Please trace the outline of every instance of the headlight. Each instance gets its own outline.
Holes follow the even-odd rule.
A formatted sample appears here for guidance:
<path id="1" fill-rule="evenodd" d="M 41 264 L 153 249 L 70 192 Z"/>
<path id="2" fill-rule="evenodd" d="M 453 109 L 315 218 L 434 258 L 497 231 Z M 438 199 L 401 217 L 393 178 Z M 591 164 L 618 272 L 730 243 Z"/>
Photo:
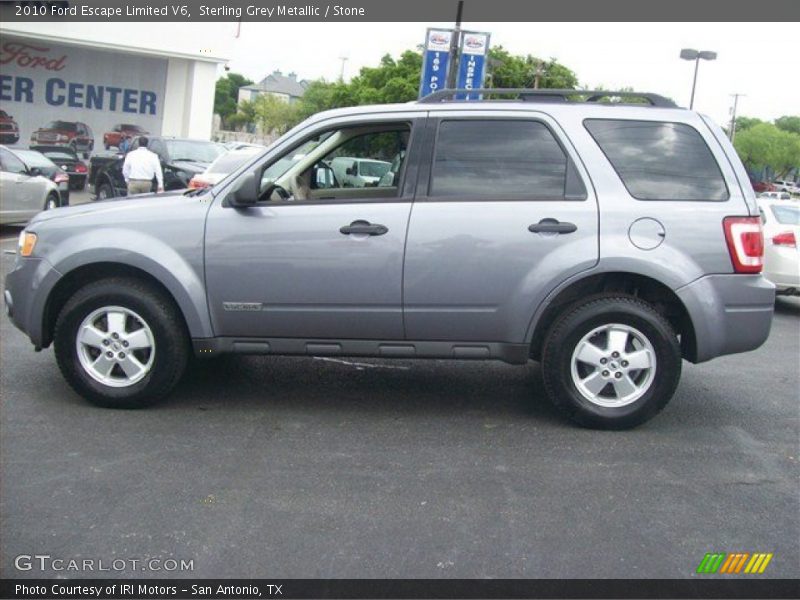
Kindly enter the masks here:
<path id="1" fill-rule="evenodd" d="M 23 229 L 19 236 L 18 245 L 18 251 L 20 256 L 24 257 L 28 257 L 32 254 L 37 241 L 37 237 L 35 233 L 29 232 Z"/>

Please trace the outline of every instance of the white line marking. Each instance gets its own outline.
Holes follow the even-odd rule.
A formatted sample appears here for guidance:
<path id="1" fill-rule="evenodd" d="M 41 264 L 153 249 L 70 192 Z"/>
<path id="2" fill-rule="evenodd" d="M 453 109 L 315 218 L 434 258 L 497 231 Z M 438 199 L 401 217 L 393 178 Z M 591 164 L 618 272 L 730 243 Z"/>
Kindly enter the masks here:
<path id="1" fill-rule="evenodd" d="M 407 370 L 410 368 L 406 366 L 388 365 L 382 365 L 357 362 L 352 362 L 333 358 L 313 356 L 313 360 L 318 360 L 346 365 L 355 367 L 358 370 L 364 370 L 364 368 L 379 368 L 386 369 Z"/>

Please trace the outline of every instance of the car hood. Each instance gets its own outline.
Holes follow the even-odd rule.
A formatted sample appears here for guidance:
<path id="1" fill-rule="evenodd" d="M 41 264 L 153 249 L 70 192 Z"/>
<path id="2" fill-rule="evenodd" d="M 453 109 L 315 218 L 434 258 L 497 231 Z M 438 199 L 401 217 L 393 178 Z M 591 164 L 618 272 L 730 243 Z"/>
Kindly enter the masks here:
<path id="1" fill-rule="evenodd" d="M 157 218 L 158 211 L 183 204 L 193 204 L 198 201 L 196 197 L 184 196 L 184 191 L 167 193 L 140 195 L 130 198 L 125 197 L 96 201 L 85 204 L 60 208 L 39 213 L 29 222 L 28 229 L 32 228 L 36 225 L 47 222 L 66 219 L 74 219 L 101 218 L 105 223 L 118 222 L 136 218 L 137 214 L 147 214 L 152 218 Z"/>

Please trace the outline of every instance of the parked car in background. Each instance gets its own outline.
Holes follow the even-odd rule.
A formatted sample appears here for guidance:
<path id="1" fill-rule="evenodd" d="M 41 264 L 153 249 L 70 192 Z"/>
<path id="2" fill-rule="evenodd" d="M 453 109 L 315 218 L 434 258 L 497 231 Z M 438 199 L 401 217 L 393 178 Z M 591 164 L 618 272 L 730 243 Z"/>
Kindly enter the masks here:
<path id="1" fill-rule="evenodd" d="M 30 146 L 41 145 L 66 146 L 76 153 L 82 153 L 86 159 L 94 147 L 94 140 L 92 131 L 86 123 L 58 120 L 53 120 L 32 133 L 30 141 Z"/>
<path id="2" fill-rule="evenodd" d="M 391 168 L 391 162 L 384 161 L 341 156 L 336 156 L 330 162 L 335 176 L 338 181 L 343 183 L 343 187 L 374 187 Z"/>
<path id="3" fill-rule="evenodd" d="M 800 202 L 760 197 L 758 201 L 764 235 L 764 276 L 777 286 L 777 294 L 800 295 L 800 250 L 798 244 L 800 237 Z"/>
<path id="4" fill-rule="evenodd" d="M 792 198 L 791 194 L 785 191 L 783 192 L 771 191 L 759 194 L 758 198 L 764 198 L 776 200 L 791 200 Z"/>
<path id="5" fill-rule="evenodd" d="M 754 191 L 757 193 L 768 192 L 775 190 L 774 186 L 770 183 L 765 181 L 754 181 L 752 178 L 750 181 Z"/>
<path id="6" fill-rule="evenodd" d="M 256 148 L 262 150 L 266 148 L 265 146 L 258 144 L 248 143 L 246 142 L 232 141 L 230 142 L 224 142 L 222 145 L 228 150 L 239 150 L 249 148 Z"/>
<path id="7" fill-rule="evenodd" d="M 41 173 L 37 167 L 30 168 L 5 146 L 0 146 L 0 224 L 25 223 L 40 211 L 56 208 L 60 205 L 60 198 L 58 186 L 52 181 Z"/>
<path id="8" fill-rule="evenodd" d="M 120 143 L 123 135 L 129 136 L 133 138 L 142 135 L 148 135 L 148 132 L 138 125 L 130 124 L 118 124 L 112 127 L 111 131 L 104 133 L 103 138 L 103 143 L 106 150 L 109 150 L 113 147 L 119 148 Z"/>
<path id="9" fill-rule="evenodd" d="M 192 177 L 188 184 L 188 189 L 198 189 L 213 186 L 234 171 L 248 159 L 263 151 L 264 147 L 254 146 L 246 146 L 237 150 L 232 150 L 220 155 L 205 171 Z"/>
<path id="10" fill-rule="evenodd" d="M 8 113 L 3 110 L 0 110 L 0 144 L 16 144 L 19 140 L 19 128 L 17 122 Z"/>
<path id="11" fill-rule="evenodd" d="M 52 161 L 64 171 L 69 176 L 69 189 L 81 191 L 85 188 L 88 175 L 88 167 L 71 149 L 57 146 L 31 146 L 31 149 L 40 152 Z"/>
<path id="12" fill-rule="evenodd" d="M 630 94 L 648 103 L 612 106 L 591 99 L 621 92 L 586 92 L 590 99 L 575 102 L 576 90 L 492 90 L 493 94 L 523 95 L 524 101 L 450 101 L 455 92 L 447 89 L 415 103 L 345 108 L 312 116 L 229 177 L 209 188 L 72 207 L 36 217 L 27 227 L 4 291 L 9 315 L 38 351 L 52 344 L 62 375 L 79 394 L 100 406 L 122 408 L 142 407 L 161 400 L 177 385 L 191 355 L 246 354 L 500 360 L 521 365 L 540 360 L 544 391 L 564 414 L 584 426 L 619 429 L 646 422 L 666 406 L 679 384 L 683 358 L 694 364 L 760 347 L 770 334 L 776 287 L 762 276 L 763 238 L 758 208 L 743 165 L 722 129 L 708 118 L 654 94 Z M 372 187 L 345 187 L 327 174 L 337 155 L 392 164 L 400 156 L 398 175 Z M 176 140 L 168 159 L 190 156 L 187 141 Z"/>
<path id="13" fill-rule="evenodd" d="M 69 186 L 69 176 L 66 172 L 39 151 L 14 148 L 7 148 L 12 153 L 25 164 L 29 171 L 36 169 L 40 174 L 49 179 L 58 187 L 59 195 L 59 201 L 58 206 L 67 206 L 69 202 L 70 187 Z"/>
<path id="14" fill-rule="evenodd" d="M 226 151 L 223 145 L 208 141 L 158 136 L 148 136 L 148 148 L 159 156 L 164 176 L 164 190 L 186 189 L 192 177 L 202 172 L 217 158 Z M 127 195 L 127 188 L 122 172 L 125 155 L 117 154 L 110 156 L 94 156 L 90 162 L 90 181 L 94 186 L 97 199 L 102 199 Z M 131 150 L 138 148 L 138 137 L 133 142 Z M 152 191 L 156 191 L 156 183 L 154 179 Z"/>
<path id="15" fill-rule="evenodd" d="M 797 182 L 785 180 L 773 180 L 773 185 L 776 191 L 784 192 L 788 192 L 791 194 L 800 194 L 800 184 Z"/>

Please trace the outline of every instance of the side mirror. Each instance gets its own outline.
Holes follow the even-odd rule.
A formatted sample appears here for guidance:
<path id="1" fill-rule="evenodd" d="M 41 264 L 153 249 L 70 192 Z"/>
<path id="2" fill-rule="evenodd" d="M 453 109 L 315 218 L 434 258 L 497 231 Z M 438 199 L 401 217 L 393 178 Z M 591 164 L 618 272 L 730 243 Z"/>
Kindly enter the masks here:
<path id="1" fill-rule="evenodd" d="M 31 167 L 29 171 L 29 175 L 32 177 L 41 176 L 42 172 L 40 168 L 38 167 Z"/>
<path id="2" fill-rule="evenodd" d="M 248 172 L 242 176 L 233 191 L 228 197 L 228 202 L 230 206 L 240 208 L 253 206 L 258 202 L 259 192 L 256 176 L 254 172 Z"/>

